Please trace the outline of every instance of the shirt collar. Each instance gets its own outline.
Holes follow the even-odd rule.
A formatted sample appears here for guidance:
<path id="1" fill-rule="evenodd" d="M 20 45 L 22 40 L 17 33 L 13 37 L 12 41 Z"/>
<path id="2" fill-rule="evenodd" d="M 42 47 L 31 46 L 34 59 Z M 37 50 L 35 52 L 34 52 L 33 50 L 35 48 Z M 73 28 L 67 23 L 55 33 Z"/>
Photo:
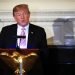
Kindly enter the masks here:
<path id="1" fill-rule="evenodd" d="M 29 29 L 29 24 L 24 27 L 27 31 Z M 17 25 L 19 29 L 22 29 L 22 26 L 18 24 L 19 25 Z"/>

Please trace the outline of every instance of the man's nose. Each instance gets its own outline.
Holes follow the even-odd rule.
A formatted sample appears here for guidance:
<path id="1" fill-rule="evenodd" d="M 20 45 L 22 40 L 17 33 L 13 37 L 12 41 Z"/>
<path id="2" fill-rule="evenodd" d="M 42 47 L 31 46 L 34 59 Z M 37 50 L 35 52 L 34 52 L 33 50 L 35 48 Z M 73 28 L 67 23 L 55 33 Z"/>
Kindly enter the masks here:
<path id="1" fill-rule="evenodd" d="M 22 15 L 21 18 L 22 19 L 26 18 Z"/>

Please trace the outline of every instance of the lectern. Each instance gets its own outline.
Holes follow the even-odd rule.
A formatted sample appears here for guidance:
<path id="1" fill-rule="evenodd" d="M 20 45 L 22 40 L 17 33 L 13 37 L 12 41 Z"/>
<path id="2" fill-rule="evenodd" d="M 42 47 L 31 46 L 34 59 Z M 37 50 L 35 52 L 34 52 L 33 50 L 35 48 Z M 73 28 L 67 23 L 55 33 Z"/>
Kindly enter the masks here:
<path id="1" fill-rule="evenodd" d="M 0 60 L 1 60 L 7 65 L 14 71 L 14 75 L 27 75 L 27 72 L 31 70 L 38 57 L 38 54 L 39 50 L 37 49 L 24 49 L 20 50 L 12 49 L 0 49 Z"/>

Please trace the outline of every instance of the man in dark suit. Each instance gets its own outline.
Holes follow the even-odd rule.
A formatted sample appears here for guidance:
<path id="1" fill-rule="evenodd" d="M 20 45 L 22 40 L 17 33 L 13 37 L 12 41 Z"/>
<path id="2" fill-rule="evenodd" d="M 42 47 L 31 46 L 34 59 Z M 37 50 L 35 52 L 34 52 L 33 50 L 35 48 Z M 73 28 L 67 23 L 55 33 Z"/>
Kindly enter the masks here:
<path id="1" fill-rule="evenodd" d="M 45 59 L 41 59 L 44 57 L 47 58 L 45 57 L 47 54 L 47 43 L 45 30 L 41 27 L 34 25 L 29 22 L 30 14 L 30 12 L 27 4 L 22 4 L 15 6 L 13 9 L 13 16 L 15 20 L 15 21 L 18 23 L 7 26 L 3 27 L 0 35 L 0 48 L 12 48 L 27 49 L 39 49 L 40 51 L 40 53 L 43 53 L 39 56 L 43 57 L 40 59 L 44 60 Z M 24 34 L 25 38 L 22 38 L 26 40 L 25 41 L 24 45 L 20 45 L 21 40 L 22 39 L 17 37 L 21 35 L 21 29 L 24 28 L 24 31 L 23 29 L 25 36 Z M 43 75 L 41 74 L 37 73 L 40 75 Z M 36 72 L 38 72 L 37 70 Z"/>
<path id="2" fill-rule="evenodd" d="M 2 32 L 1 30 L 1 35 L 2 39 L 1 37 L 2 43 L 1 41 L 2 46 L 0 47 L 7 48 L 16 48 L 18 44 L 19 47 L 19 42 L 20 42 L 17 38 L 18 35 L 21 35 L 21 28 L 24 27 L 25 28 L 25 32 L 26 36 L 25 34 L 26 38 L 26 46 L 23 48 L 43 48 L 47 47 L 46 34 L 43 28 L 37 26 L 29 23 L 30 12 L 27 5 L 26 5 L 20 4 L 22 5 L 19 5 L 13 8 L 13 16 L 17 22 L 17 24 L 14 24 L 9 26 L 3 27 Z"/>
<path id="3" fill-rule="evenodd" d="M 29 24 L 29 29 L 28 36 L 27 47 L 25 47 L 30 49 L 31 48 L 37 49 L 35 48 L 39 49 L 38 48 L 40 49 L 41 48 L 46 48 L 47 47 L 46 40 L 46 35 L 44 29 L 39 27 L 32 24 Z M 17 46 L 17 38 L 18 40 L 17 35 L 17 26 L 18 28 L 17 24 L 12 24 L 14 25 L 4 27 L 1 32 L 1 37 L 2 37 L 1 41 L 3 42 L 0 42 L 2 44 L 2 48 L 16 48 Z M 19 46 L 19 45 L 18 44 L 18 46 Z"/>

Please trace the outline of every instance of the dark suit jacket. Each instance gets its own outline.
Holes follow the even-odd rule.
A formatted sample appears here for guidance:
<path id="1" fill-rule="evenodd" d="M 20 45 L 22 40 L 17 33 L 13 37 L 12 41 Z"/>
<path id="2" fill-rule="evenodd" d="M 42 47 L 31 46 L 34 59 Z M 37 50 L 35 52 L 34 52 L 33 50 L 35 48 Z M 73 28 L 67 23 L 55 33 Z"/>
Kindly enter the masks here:
<path id="1" fill-rule="evenodd" d="M 38 48 L 39 49 L 47 47 L 46 35 L 44 29 L 35 25 L 31 24 L 29 24 L 29 30 L 28 39 L 28 43 L 27 48 Z M 16 38 L 17 34 L 17 24 L 12 24 L 14 25 L 7 26 L 2 28 L 1 35 L 1 40 L 0 44 L 2 48 L 16 48 L 16 43 L 17 45 L 16 41 L 17 43 L 17 36 Z"/>
<path id="2" fill-rule="evenodd" d="M 47 49 L 47 45 L 46 34 L 43 28 L 40 27 L 32 24 L 29 24 L 29 30 L 28 37 L 28 41 L 27 48 L 30 49 L 39 49 L 40 51 L 40 55 L 41 53 L 40 58 L 41 60 L 42 58 L 42 62 L 45 61 L 44 57 L 45 59 L 47 54 L 48 56 L 47 52 L 48 53 L 46 49 Z M 13 25 L 3 27 L 0 35 L 0 48 L 16 48 L 17 42 L 17 24 L 13 24 Z M 39 70 L 43 68 L 40 66 L 34 66 L 34 70 L 33 68 L 32 71 L 34 73 L 29 73 L 29 75 L 32 75 L 30 74 L 35 75 L 35 74 L 38 75 L 43 75 L 43 70 Z M 44 62 L 43 66 L 45 64 Z M 39 73 L 36 73 L 37 72 Z"/>

